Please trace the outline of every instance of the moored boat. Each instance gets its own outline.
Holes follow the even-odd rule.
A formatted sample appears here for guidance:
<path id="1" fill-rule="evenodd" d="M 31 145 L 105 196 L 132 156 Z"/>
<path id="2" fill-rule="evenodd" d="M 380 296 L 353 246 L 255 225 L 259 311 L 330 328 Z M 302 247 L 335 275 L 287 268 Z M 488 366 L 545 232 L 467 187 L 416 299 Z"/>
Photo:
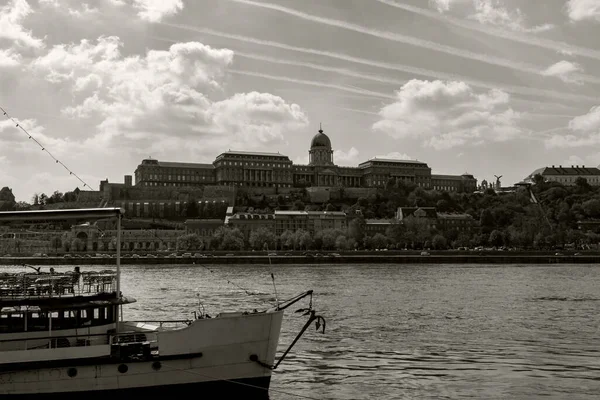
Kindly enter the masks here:
<path id="1" fill-rule="evenodd" d="M 123 210 L 118 208 L 95 209 L 12 212 L 0 212 L 0 222 L 40 220 L 98 219 L 115 218 L 117 222 L 116 270 L 82 271 L 77 267 L 70 272 L 42 271 L 40 267 L 35 271 L 0 273 L 0 397 L 12 399 L 46 398 L 69 399 L 155 395 L 202 394 L 214 393 L 223 396 L 234 394 L 250 395 L 254 398 L 267 395 L 272 372 L 313 320 L 320 326 L 325 322 L 312 308 L 312 291 L 303 292 L 289 300 L 262 311 L 223 312 L 211 317 L 200 311 L 191 320 L 157 321 L 123 321 L 122 307 L 136 301 L 123 295 L 120 289 L 120 227 Z M 309 319 L 294 341 L 275 363 L 276 353 L 285 309 L 305 297 L 311 297 L 309 308 L 303 310 Z"/>

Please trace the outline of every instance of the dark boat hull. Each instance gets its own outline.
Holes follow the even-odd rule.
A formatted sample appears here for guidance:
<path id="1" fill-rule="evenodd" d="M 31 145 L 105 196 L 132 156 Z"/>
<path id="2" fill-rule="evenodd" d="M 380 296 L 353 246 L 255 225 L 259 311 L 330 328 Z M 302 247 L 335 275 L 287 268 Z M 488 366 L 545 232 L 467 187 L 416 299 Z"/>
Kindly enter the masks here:
<path id="1" fill-rule="evenodd" d="M 271 377 L 258 377 L 223 381 L 215 381 L 159 386 L 152 386 L 136 388 L 67 392 L 31 394 L 5 394 L 1 397 L 12 400 L 39 400 L 43 399 L 56 400 L 109 400 L 155 398 L 159 396 L 173 396 L 162 398 L 166 400 L 183 398 L 182 396 L 189 396 L 194 399 L 231 399 L 238 398 L 248 400 L 269 400 L 268 391 Z"/>

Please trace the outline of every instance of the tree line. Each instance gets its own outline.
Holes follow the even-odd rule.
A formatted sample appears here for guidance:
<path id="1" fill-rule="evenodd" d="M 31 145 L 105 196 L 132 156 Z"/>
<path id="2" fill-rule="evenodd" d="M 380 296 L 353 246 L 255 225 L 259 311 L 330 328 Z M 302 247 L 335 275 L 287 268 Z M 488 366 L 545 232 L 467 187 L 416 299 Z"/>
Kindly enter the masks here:
<path id="1" fill-rule="evenodd" d="M 187 239 L 181 241 L 182 249 L 192 250 L 211 249 L 226 250 L 263 249 L 266 243 L 268 248 L 301 250 L 312 249 L 334 250 L 390 248 L 422 249 L 426 248 L 443 249 L 465 247 L 516 247 L 522 249 L 551 249 L 567 245 L 582 248 L 600 243 L 600 234 L 580 229 L 577 222 L 600 219 L 600 189 L 592 186 L 583 178 L 577 179 L 574 186 L 566 186 L 557 182 L 545 182 L 542 176 L 536 176 L 531 190 L 540 202 L 533 204 L 529 191 L 523 188 L 497 193 L 493 188 L 480 193 L 452 193 L 426 189 L 410 184 L 390 180 L 384 189 L 367 198 L 360 198 L 354 204 L 334 203 L 330 202 L 319 206 L 323 209 L 334 209 L 344 211 L 351 217 L 346 231 L 326 229 L 313 235 L 306 231 L 286 232 L 279 236 L 268 230 L 261 228 L 253 231 L 246 240 L 243 233 L 235 228 L 224 226 L 208 240 L 186 235 Z M 393 218 L 398 207 L 416 207 L 436 207 L 438 212 L 470 214 L 477 223 L 469 230 L 448 229 L 444 230 L 434 227 L 424 219 L 410 218 L 400 223 L 393 221 L 385 231 L 369 236 L 365 234 L 366 218 Z"/>

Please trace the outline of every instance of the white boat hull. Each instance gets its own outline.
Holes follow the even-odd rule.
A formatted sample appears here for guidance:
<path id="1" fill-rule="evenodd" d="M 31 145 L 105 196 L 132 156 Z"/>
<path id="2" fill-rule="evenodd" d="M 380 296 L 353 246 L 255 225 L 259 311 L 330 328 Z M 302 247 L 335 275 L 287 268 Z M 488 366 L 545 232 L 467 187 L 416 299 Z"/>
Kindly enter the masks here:
<path id="1" fill-rule="evenodd" d="M 244 393 L 267 394 L 272 370 L 259 364 L 256 360 L 272 365 L 275 358 L 283 314 L 283 310 L 274 312 L 228 316 L 194 321 L 188 328 L 157 333 L 159 354 L 147 359 L 117 359 L 112 354 L 74 359 L 63 359 L 17 362 L 0 364 L 0 397 L 12 399 L 45 398 L 59 398 L 63 400 L 74 398 L 88 400 L 95 397 L 141 395 L 196 393 L 200 390 L 218 393 Z"/>

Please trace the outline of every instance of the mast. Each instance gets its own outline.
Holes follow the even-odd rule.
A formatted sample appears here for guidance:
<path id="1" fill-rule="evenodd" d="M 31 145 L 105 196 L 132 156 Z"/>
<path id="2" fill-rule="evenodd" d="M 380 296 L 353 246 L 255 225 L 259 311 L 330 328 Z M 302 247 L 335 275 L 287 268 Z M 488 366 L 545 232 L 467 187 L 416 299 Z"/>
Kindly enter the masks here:
<path id="1" fill-rule="evenodd" d="M 121 248 L 121 221 L 122 217 L 120 212 L 117 217 L 117 234 L 116 265 L 116 295 L 117 299 L 121 299 L 120 284 L 120 280 Z M 117 302 L 115 315 L 116 323 L 115 327 L 116 329 L 116 333 L 119 333 L 120 306 Z"/>

